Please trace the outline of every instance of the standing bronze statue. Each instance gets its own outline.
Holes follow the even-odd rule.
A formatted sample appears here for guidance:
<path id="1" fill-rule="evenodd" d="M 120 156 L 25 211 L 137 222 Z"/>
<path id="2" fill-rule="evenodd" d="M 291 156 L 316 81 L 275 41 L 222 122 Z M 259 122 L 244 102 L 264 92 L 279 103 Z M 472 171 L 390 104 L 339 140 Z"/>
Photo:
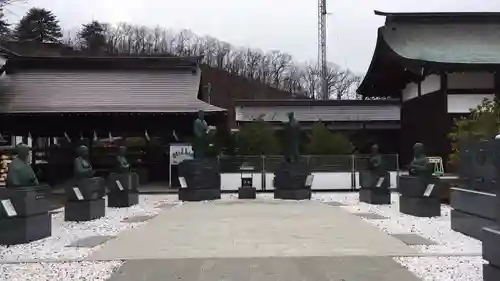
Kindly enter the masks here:
<path id="1" fill-rule="evenodd" d="M 369 170 L 379 175 L 382 169 L 382 157 L 380 153 L 379 152 L 379 148 L 377 144 L 373 144 L 371 147 L 370 153 L 369 164 Z"/>
<path id="2" fill-rule="evenodd" d="M 116 160 L 117 160 L 117 168 L 116 166 L 117 173 L 123 174 L 125 173 L 129 173 L 130 171 L 130 165 L 126 157 L 126 154 L 127 150 L 125 146 L 121 146 L 120 145 L 119 150 Z"/>
<path id="3" fill-rule="evenodd" d="M 202 159 L 204 158 L 209 145 L 209 128 L 207 123 L 204 117 L 204 111 L 200 110 L 198 113 L 198 117 L 195 121 L 193 127 L 194 134 L 195 138 L 193 143 L 193 147 L 194 159 Z"/>
<path id="4" fill-rule="evenodd" d="M 7 180 L 7 188 L 13 188 L 31 186 L 35 186 L 39 185 L 38 180 L 32 168 L 28 162 L 29 160 L 29 154 L 30 148 L 26 144 L 20 143 L 16 146 L 16 153 L 17 155 L 12 161 L 8 167 Z"/>
<path id="5" fill-rule="evenodd" d="M 294 163 L 298 161 L 300 156 L 299 151 L 300 132 L 300 128 L 298 123 L 295 118 L 293 112 L 288 112 L 288 121 L 285 126 L 284 152 L 285 161 L 289 163 Z"/>
<path id="6" fill-rule="evenodd" d="M 413 148 L 413 152 L 414 156 L 413 159 L 410 164 L 409 170 L 409 174 L 412 176 L 428 176 L 432 175 L 432 168 L 429 161 L 426 156 L 425 151 L 425 146 L 421 143 L 416 143 Z"/>
<path id="7" fill-rule="evenodd" d="M 89 151 L 87 147 L 88 146 L 82 145 L 77 148 L 77 153 L 78 157 L 74 160 L 74 175 L 76 179 L 83 179 L 90 178 L 94 177 L 94 173 L 95 173 L 89 161 Z"/>

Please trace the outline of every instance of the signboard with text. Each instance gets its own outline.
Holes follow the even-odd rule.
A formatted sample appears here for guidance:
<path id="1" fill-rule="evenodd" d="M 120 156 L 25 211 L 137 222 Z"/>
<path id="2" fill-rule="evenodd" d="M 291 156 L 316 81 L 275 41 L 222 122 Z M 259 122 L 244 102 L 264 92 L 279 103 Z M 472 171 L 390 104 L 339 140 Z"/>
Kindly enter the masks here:
<path id="1" fill-rule="evenodd" d="M 191 144 L 171 144 L 170 147 L 170 165 L 177 165 L 183 161 L 193 159 L 193 150 Z"/>

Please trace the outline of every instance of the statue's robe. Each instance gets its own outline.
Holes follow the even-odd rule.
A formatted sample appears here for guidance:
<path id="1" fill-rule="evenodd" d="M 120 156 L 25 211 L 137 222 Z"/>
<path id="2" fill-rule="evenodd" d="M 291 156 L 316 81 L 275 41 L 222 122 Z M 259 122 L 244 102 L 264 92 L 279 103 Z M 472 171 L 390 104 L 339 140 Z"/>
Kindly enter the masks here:
<path id="1" fill-rule="evenodd" d="M 8 167 L 7 182 L 7 187 L 10 188 L 22 187 L 31 186 L 35 186 L 39 184 L 36 176 L 33 170 L 30 165 L 21 160 L 22 159 L 14 158 Z"/>
<path id="2" fill-rule="evenodd" d="M 81 157 L 79 157 L 75 159 L 74 164 L 74 174 L 76 179 L 80 179 L 91 178 L 94 176 L 94 172 L 92 167 L 90 163 L 85 159 Z"/>
<path id="3" fill-rule="evenodd" d="M 117 165 L 116 169 L 118 173 L 123 173 L 121 174 L 129 173 L 130 171 L 130 165 L 126 157 L 122 156 L 117 156 Z"/>

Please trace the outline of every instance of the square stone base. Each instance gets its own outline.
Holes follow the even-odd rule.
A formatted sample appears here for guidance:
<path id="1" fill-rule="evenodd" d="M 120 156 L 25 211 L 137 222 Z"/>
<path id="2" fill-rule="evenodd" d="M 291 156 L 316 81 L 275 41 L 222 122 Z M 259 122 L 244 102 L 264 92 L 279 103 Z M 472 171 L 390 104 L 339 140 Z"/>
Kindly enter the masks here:
<path id="1" fill-rule="evenodd" d="M 399 201 L 399 208 L 400 212 L 406 214 L 418 217 L 435 217 L 441 215 L 441 208 L 440 199 L 436 197 L 432 198 L 423 197 L 417 198 L 419 197 L 410 197 L 400 196 Z"/>
<path id="2" fill-rule="evenodd" d="M 500 280 L 500 268 L 498 268 L 492 265 L 488 264 L 483 264 L 483 281 L 496 281 Z"/>
<path id="3" fill-rule="evenodd" d="M 455 231 L 459 232 L 467 236 L 472 237 L 476 239 L 481 240 L 482 236 L 482 228 L 487 227 L 496 226 L 496 221 L 488 219 L 466 213 L 456 210 L 452 209 L 450 215 L 451 229 Z"/>
<path id="4" fill-rule="evenodd" d="M 369 204 L 378 205 L 384 205 L 391 204 L 391 193 L 389 189 L 385 188 L 360 188 L 359 191 L 359 201 L 362 202 Z"/>
<path id="5" fill-rule="evenodd" d="M 221 190 L 219 189 L 196 189 L 186 188 L 182 188 L 180 189 L 179 190 L 179 200 L 184 201 L 193 201 L 191 202 L 205 201 L 216 200 L 221 199 Z"/>
<path id="6" fill-rule="evenodd" d="M 0 245 L 12 245 L 23 244 L 42 239 L 51 236 L 52 225 L 51 221 L 52 219 L 51 214 L 47 213 L 24 217 L 18 217 L 0 220 Z"/>
<path id="7" fill-rule="evenodd" d="M 105 204 L 105 200 L 101 198 L 101 199 L 86 201 L 70 201 L 66 202 L 65 209 L 65 221 L 89 221 L 93 220 L 98 219 L 105 216 L 105 211 L 106 207 Z"/>
<path id="8" fill-rule="evenodd" d="M 497 225 L 493 227 L 487 227 L 482 230 L 481 238 L 482 242 L 482 249 L 483 259 L 489 262 L 490 266 L 494 266 L 498 271 L 500 268 L 500 227 Z"/>
<path id="9" fill-rule="evenodd" d="M 310 200 L 311 198 L 311 189 L 275 189 L 274 192 L 274 199 L 293 200 Z"/>
<path id="10" fill-rule="evenodd" d="M 495 220 L 500 217 L 500 210 L 497 206 L 500 201 L 498 202 L 497 197 L 492 193 L 480 192 L 472 190 L 463 189 L 459 188 L 451 188 L 450 199 L 450 206 L 455 210 L 465 213 L 477 216 L 483 218 L 491 220 Z"/>
<path id="11" fill-rule="evenodd" d="M 139 198 L 138 193 L 134 192 L 124 191 L 120 191 L 122 192 L 112 192 L 108 194 L 108 207 L 117 208 L 123 208 L 128 207 L 139 204 Z"/>
<path id="12" fill-rule="evenodd" d="M 256 188 L 254 187 L 240 187 L 238 190 L 238 198 L 241 199 L 256 199 Z"/>

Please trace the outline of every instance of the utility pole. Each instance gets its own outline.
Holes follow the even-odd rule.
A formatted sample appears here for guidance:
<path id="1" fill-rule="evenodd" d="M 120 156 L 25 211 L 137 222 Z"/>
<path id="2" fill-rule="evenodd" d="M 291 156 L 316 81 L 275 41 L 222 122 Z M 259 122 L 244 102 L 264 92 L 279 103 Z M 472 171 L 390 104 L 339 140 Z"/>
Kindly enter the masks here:
<path id="1" fill-rule="evenodd" d="M 318 0 L 318 69 L 320 76 L 320 98 L 326 101 L 329 97 L 327 81 L 327 70 L 326 41 L 326 21 L 327 13 L 326 4 L 326 0 Z"/>

